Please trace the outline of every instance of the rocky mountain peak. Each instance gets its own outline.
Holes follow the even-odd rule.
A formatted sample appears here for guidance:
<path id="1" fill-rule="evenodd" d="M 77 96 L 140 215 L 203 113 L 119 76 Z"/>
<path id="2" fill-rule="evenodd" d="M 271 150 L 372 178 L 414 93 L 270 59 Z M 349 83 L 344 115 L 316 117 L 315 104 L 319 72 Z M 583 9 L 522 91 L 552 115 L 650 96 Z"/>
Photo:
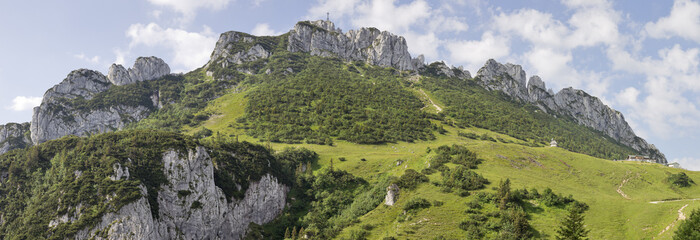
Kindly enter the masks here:
<path id="1" fill-rule="evenodd" d="M 150 57 L 138 57 L 135 62 L 132 68 L 126 70 L 122 65 L 114 64 L 110 67 L 107 78 L 112 83 L 115 85 L 124 85 L 140 81 L 144 81 L 156 79 L 166 75 L 170 73 L 170 68 L 163 60 L 157 57 L 152 56 Z"/>
<path id="2" fill-rule="evenodd" d="M 373 65 L 388 67 L 393 67 L 402 70 L 416 70 L 409 53 L 407 44 L 404 38 L 385 31 L 381 31 L 375 28 L 363 28 L 356 30 L 350 30 L 344 35 L 340 29 L 336 29 L 333 23 L 329 21 L 303 21 L 296 24 L 293 30 L 289 33 L 287 50 L 291 52 L 307 52 L 312 55 L 328 57 L 334 56 L 351 61 L 363 61 Z"/>
<path id="3" fill-rule="evenodd" d="M 488 90 L 501 91 L 516 100 L 533 104 L 545 112 L 564 115 L 572 117 L 578 124 L 586 126 L 601 132 L 624 145 L 636 150 L 655 159 L 660 163 L 666 163 L 667 161 L 664 155 L 655 147 L 636 135 L 621 113 L 604 104 L 601 100 L 579 89 L 575 89 L 571 87 L 565 88 L 554 94 L 551 90 L 547 90 L 544 81 L 538 76 L 532 76 L 526 86 L 526 74 L 520 65 L 510 64 L 501 64 L 490 58 L 477 73 L 478 83 Z"/>
<path id="4" fill-rule="evenodd" d="M 94 94 L 107 90 L 111 84 L 103 74 L 97 71 L 86 69 L 79 69 L 70 72 L 64 80 L 60 83 L 47 90 L 42 100 L 43 104 L 51 99 L 64 98 L 72 99 L 78 97 L 82 97 L 90 100 Z"/>
<path id="5" fill-rule="evenodd" d="M 514 98 L 521 101 L 525 101 L 529 99 L 526 87 L 526 73 L 523 71 L 521 66 L 509 63 L 504 65 L 498 62 L 493 59 L 489 59 L 483 67 L 477 72 L 477 76 L 479 79 L 478 83 L 487 89 L 501 91 Z"/>

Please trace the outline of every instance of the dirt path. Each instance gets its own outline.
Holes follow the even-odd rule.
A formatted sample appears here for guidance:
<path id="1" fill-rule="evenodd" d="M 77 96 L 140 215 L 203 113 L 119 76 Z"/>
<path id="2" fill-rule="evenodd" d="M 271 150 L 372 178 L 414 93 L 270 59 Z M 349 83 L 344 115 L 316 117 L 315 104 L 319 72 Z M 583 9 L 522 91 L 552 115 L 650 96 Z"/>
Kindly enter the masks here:
<path id="1" fill-rule="evenodd" d="M 420 91 L 428 100 L 437 110 L 438 113 L 442 111 L 442 108 L 440 107 L 436 104 L 434 102 L 427 94 L 428 93 L 425 93 L 423 89 L 419 89 Z"/>
<path id="2" fill-rule="evenodd" d="M 700 198 L 697 198 L 693 199 L 684 199 L 670 200 L 654 201 L 649 202 L 649 203 L 654 204 L 670 202 L 685 201 L 693 201 L 700 200 Z"/>
<path id="3" fill-rule="evenodd" d="M 678 218 L 675 220 L 670 224 L 663 230 L 658 234 L 660 235 L 669 230 L 679 221 L 687 219 L 686 218 L 685 214 L 682 212 L 684 208 L 685 208 L 690 204 L 686 204 L 678 210 Z"/>
<path id="4" fill-rule="evenodd" d="M 631 199 L 622 191 L 621 187 L 622 188 L 624 184 L 628 182 L 631 179 L 629 178 L 625 179 L 624 179 L 620 185 L 618 187 L 616 191 L 624 198 L 627 199 Z"/>

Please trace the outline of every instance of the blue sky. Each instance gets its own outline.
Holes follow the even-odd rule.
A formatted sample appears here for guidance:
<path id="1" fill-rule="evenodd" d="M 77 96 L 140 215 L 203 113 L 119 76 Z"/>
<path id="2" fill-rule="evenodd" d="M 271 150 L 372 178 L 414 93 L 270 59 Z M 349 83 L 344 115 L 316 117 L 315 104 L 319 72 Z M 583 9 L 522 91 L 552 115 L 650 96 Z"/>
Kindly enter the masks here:
<path id="1" fill-rule="evenodd" d="M 176 72 L 193 70 L 206 62 L 220 33 L 232 30 L 262 35 L 274 35 L 289 31 L 298 20 L 325 18 L 327 11 L 336 25 L 344 30 L 373 26 L 406 37 L 412 56 L 424 54 L 428 61 L 442 60 L 451 65 L 463 66 L 474 75 L 488 58 L 522 65 L 529 76 L 538 75 L 555 91 L 568 86 L 585 90 L 623 113 L 635 132 L 661 149 L 670 161 L 678 161 L 686 168 L 700 170 L 700 73 L 700 2 L 695 0 L 656 1 L 650 0 L 624 0 L 615 2 L 603 0 L 534 0 L 530 1 L 440 0 L 312 0 L 142 0 L 106 1 L 79 0 L 61 1 L 0 1 L 0 123 L 30 121 L 32 107 L 37 105 L 46 90 L 63 79 L 72 70 L 80 68 L 94 69 L 105 73 L 114 61 L 130 67 L 136 57 L 153 55 L 163 58 Z"/>

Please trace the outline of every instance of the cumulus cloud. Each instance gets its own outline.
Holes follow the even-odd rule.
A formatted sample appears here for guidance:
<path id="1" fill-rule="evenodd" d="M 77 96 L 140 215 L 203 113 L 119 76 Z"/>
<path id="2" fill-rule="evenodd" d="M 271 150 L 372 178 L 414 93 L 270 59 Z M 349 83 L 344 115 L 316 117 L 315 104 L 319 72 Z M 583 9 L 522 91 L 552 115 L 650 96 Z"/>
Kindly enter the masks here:
<path id="1" fill-rule="evenodd" d="M 654 22 L 647 23 L 644 28 L 646 33 L 651 37 L 656 38 L 671 38 L 669 37 L 677 36 L 700 43 L 700 3 L 688 0 L 676 0 L 674 3 L 669 16 L 663 17 Z"/>
<path id="2" fill-rule="evenodd" d="M 499 58 L 508 55 L 510 51 L 508 40 L 500 36 L 497 36 L 488 31 L 483 33 L 480 40 L 464 41 L 454 41 L 447 43 L 446 48 L 450 54 L 451 61 L 459 63 L 467 63 L 467 69 L 475 70 L 482 66 L 489 58 Z"/>
<path id="3" fill-rule="evenodd" d="M 98 64 L 100 61 L 100 57 L 98 56 L 89 57 L 84 54 L 85 53 L 79 53 L 81 54 L 76 54 L 73 56 L 81 60 L 94 64 Z"/>
<path id="4" fill-rule="evenodd" d="M 12 101 L 12 105 L 8 108 L 14 111 L 21 111 L 30 110 L 37 106 L 39 106 L 41 103 L 42 98 L 40 97 L 16 96 Z"/>
<path id="5" fill-rule="evenodd" d="M 205 64 L 208 60 L 217 38 L 210 28 L 204 25 L 204 31 L 198 32 L 189 32 L 182 29 L 168 28 L 163 28 L 154 22 L 147 24 L 134 24 L 130 26 L 126 32 L 127 36 L 131 39 L 130 44 L 130 48 L 141 45 L 149 47 L 163 47 L 172 51 L 174 55 L 170 64 L 174 64 L 176 67 L 185 68 L 184 70 L 192 70 Z"/>
<path id="6" fill-rule="evenodd" d="M 689 133 L 673 131 L 677 129 L 700 126 L 700 112 L 696 103 L 686 97 L 685 93 L 697 94 L 700 90 L 700 82 L 696 81 L 700 78 L 700 48 L 683 49 L 678 44 L 672 47 L 661 49 L 656 58 L 648 57 L 637 57 L 622 49 L 612 47 L 608 51 L 608 56 L 613 64 L 613 69 L 644 75 L 646 80 L 642 94 L 635 90 L 626 89 L 621 92 L 616 100 L 619 104 L 628 106 L 632 110 L 630 117 L 645 124 L 656 136 L 667 138 Z"/>
<path id="7" fill-rule="evenodd" d="M 184 18 L 181 20 L 184 22 L 188 22 L 195 17 L 196 13 L 199 9 L 220 10 L 226 8 L 227 6 L 233 0 L 147 0 L 152 4 L 159 6 L 167 7 L 173 10 L 182 14 Z"/>
<path id="8" fill-rule="evenodd" d="M 256 36 L 275 36 L 283 34 L 283 32 L 277 32 L 272 29 L 267 23 L 259 23 L 252 29 L 251 34 L 255 35 Z"/>

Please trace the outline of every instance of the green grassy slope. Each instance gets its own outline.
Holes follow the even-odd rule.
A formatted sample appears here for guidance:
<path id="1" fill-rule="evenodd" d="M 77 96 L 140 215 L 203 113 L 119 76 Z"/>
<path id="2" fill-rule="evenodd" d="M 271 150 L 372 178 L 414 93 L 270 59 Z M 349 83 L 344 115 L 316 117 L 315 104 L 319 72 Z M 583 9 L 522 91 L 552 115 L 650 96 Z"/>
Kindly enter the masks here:
<path id="1" fill-rule="evenodd" d="M 458 136 L 458 132 L 469 132 L 515 142 L 520 141 L 507 135 L 472 127 L 464 129 L 444 126 L 448 133 L 437 136 L 436 140 L 411 143 L 402 142 L 377 145 L 365 145 L 336 140 L 333 146 L 306 144 L 269 143 L 276 149 L 294 146 L 302 146 L 318 152 L 320 157 L 317 168 L 327 168 L 332 158 L 334 168 L 344 170 L 372 182 L 377 180 L 381 174 L 399 176 L 407 169 L 425 169 L 433 154 L 427 153 L 426 148 L 435 149 L 442 145 L 463 144 L 486 160 L 475 171 L 493 182 L 483 191 L 490 192 L 499 180 L 510 178 L 514 188 L 539 189 L 552 188 L 554 192 L 572 196 L 576 199 L 588 204 L 590 208 L 586 213 L 586 225 L 590 230 L 591 239 L 643 239 L 648 238 L 669 239 L 677 224 L 668 231 L 658 235 L 678 217 L 677 211 L 686 204 L 685 213 L 700 207 L 700 203 L 688 200 L 653 204 L 648 202 L 669 199 L 689 199 L 700 198 L 700 186 L 694 185 L 688 188 L 675 188 L 665 181 L 669 173 L 685 172 L 693 179 L 700 179 L 700 173 L 665 167 L 659 164 L 610 161 L 568 151 L 562 148 L 532 147 L 518 144 L 476 140 Z M 424 184 L 414 191 L 402 192 L 396 207 L 381 205 L 359 219 L 358 223 L 344 230 L 338 237 L 349 237 L 352 232 L 367 224 L 374 226 L 370 233 L 369 239 L 391 236 L 413 239 L 434 237 L 436 232 L 448 238 L 461 238 L 465 232 L 458 228 L 459 222 L 466 217 L 465 206 L 473 197 L 460 197 L 453 193 L 443 193 L 440 188 L 431 184 Z M 222 123 L 221 119 L 234 119 L 243 115 L 246 98 L 243 92 L 228 94 L 208 106 L 206 110 L 214 112 L 216 117 L 204 122 L 203 126 L 224 134 L 237 134 L 241 140 L 257 141 L 240 130 Z M 531 223 L 544 239 L 555 235 L 556 226 L 566 213 L 562 208 L 539 206 L 531 210 Z M 400 223 L 395 220 L 402 212 L 401 206 L 409 199 L 416 196 L 444 202 L 444 205 L 420 212 L 413 220 Z M 616 191 L 625 178 L 629 180 L 620 188 L 630 199 L 625 198 Z M 439 172 L 429 176 L 432 182 L 440 182 Z M 406 161 L 397 167 L 395 161 L 399 159 Z M 337 161 L 342 156 L 348 161 Z"/>

